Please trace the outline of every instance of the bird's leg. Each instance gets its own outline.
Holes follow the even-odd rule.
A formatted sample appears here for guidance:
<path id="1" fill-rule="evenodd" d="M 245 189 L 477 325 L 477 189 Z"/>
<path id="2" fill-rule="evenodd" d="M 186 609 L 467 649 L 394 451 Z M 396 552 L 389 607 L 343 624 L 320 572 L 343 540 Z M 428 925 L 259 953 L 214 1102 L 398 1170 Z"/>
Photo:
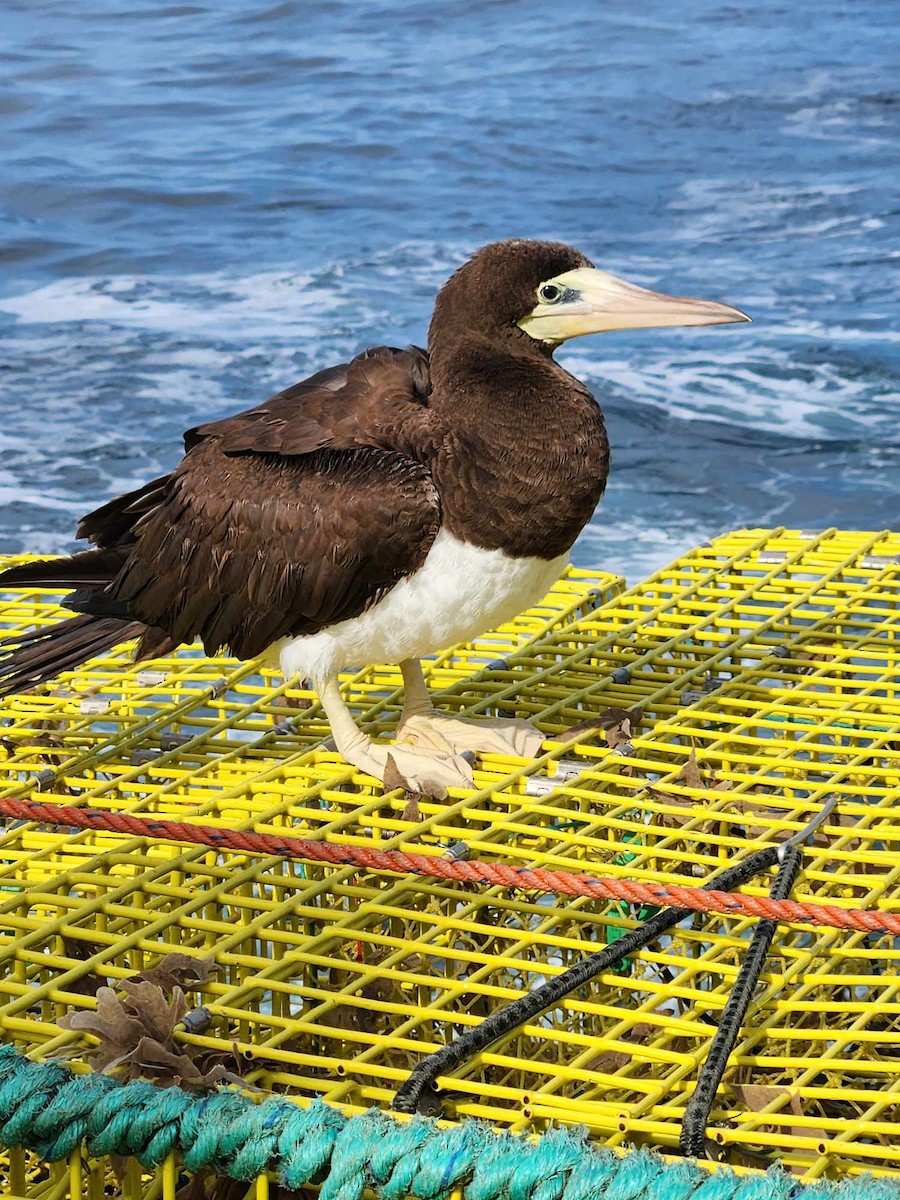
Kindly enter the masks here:
<path id="1" fill-rule="evenodd" d="M 337 680 L 331 677 L 317 685 L 317 691 L 324 711 L 329 721 L 336 749 L 348 763 L 382 781 L 388 771 L 387 785 L 393 787 L 401 784 L 410 790 L 430 794 L 442 800 L 450 787 L 472 788 L 474 780 L 470 763 L 452 751 L 439 748 L 377 743 L 359 729 L 341 695 Z M 391 762 L 396 774 L 390 773 Z"/>
<path id="2" fill-rule="evenodd" d="M 398 741 L 458 754 L 468 750 L 530 758 L 539 752 L 545 736 L 529 721 L 518 718 L 460 718 L 443 714 L 432 705 L 419 660 L 409 659 L 400 664 L 405 690 L 405 699 L 397 734 Z"/>

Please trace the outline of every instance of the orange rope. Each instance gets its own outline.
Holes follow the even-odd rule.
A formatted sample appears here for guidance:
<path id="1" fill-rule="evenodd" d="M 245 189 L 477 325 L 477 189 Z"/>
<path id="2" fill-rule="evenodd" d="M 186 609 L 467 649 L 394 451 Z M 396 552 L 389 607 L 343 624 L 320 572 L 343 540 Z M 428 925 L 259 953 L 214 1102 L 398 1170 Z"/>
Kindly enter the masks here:
<path id="1" fill-rule="evenodd" d="M 20 799 L 0 798 L 0 815 L 57 826 L 67 826 L 209 846 L 218 849 L 405 874 L 417 874 L 451 882 L 479 884 L 596 899 L 610 899 L 721 914 L 762 918 L 781 922 L 813 924 L 847 930 L 900 935 L 900 914 L 774 899 L 673 884 L 644 883 L 565 872 L 391 850 L 337 844 L 333 842 L 218 828 L 162 819 Z"/>

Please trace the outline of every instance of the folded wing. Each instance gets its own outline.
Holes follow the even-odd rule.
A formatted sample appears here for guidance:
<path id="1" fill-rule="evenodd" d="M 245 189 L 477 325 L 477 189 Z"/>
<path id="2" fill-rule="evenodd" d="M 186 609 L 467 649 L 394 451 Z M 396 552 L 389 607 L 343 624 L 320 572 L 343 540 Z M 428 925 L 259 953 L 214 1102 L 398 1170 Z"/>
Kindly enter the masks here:
<path id="1" fill-rule="evenodd" d="M 146 626 L 144 652 L 200 637 L 209 653 L 226 646 L 240 657 L 252 657 L 282 637 L 312 632 L 362 613 L 423 561 L 440 525 L 440 503 L 428 469 L 429 449 L 435 437 L 428 405 L 428 361 L 424 351 L 380 347 L 303 381 L 248 412 L 196 427 L 185 435 L 186 456 L 174 471 L 93 511 L 77 530 L 97 548 L 61 559 L 19 567 L 0 577 L 0 584 L 37 582 L 75 587 L 70 607 L 99 620 L 117 619 Z"/>

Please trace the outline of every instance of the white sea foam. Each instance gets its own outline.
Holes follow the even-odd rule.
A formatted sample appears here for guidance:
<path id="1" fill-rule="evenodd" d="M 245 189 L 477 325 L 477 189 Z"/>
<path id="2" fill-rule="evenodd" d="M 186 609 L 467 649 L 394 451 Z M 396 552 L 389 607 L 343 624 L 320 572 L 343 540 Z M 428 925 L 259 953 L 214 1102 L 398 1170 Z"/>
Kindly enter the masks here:
<path id="1" fill-rule="evenodd" d="M 224 339 L 234 336 L 246 348 L 257 338 L 265 344 L 276 338 L 311 339 L 339 330 L 345 317 L 348 326 L 358 329 L 378 323 L 382 340 L 398 322 L 393 297 L 409 302 L 411 289 L 421 289 L 423 314 L 440 281 L 466 256 L 467 250 L 452 251 L 432 243 L 405 242 L 364 259 L 325 264 L 313 272 L 263 271 L 244 275 L 222 272 L 178 276 L 160 275 L 85 276 L 61 279 L 32 290 L 0 298 L 0 311 L 14 316 L 25 325 L 51 325 L 98 321 L 117 326 L 184 335 L 209 335 Z M 183 348 L 176 351 L 184 365 L 215 366 L 214 352 L 203 348 Z"/>
<path id="2" fill-rule="evenodd" d="M 720 530 L 705 530 L 701 524 L 683 520 L 668 525 L 643 519 L 610 520 L 602 504 L 593 520 L 581 534 L 572 552 L 572 558 L 575 565 L 587 564 L 625 576 L 627 582 L 632 585 L 680 556 Z"/>
<path id="3" fill-rule="evenodd" d="M 677 217 L 673 238 L 679 241 L 715 243 L 721 240 L 772 242 L 774 228 L 778 238 L 820 238 L 829 236 L 862 237 L 884 226 L 884 221 L 874 215 L 847 211 L 849 200 L 861 190 L 857 185 L 815 182 L 793 184 L 754 179 L 737 188 L 732 177 L 703 177 L 684 182 L 668 207 Z"/>
<path id="4" fill-rule="evenodd" d="M 32 489 L 24 489 L 18 485 L 6 485 L 0 484 L 0 506 L 14 504 L 52 511 L 65 511 L 79 516 L 84 506 L 83 503 L 66 496 L 58 491 L 43 490 L 39 492 Z"/>
<path id="5" fill-rule="evenodd" d="M 662 358 L 638 366 L 624 359 L 563 354 L 562 360 L 567 369 L 593 386 L 600 397 L 611 383 L 628 399 L 655 406 L 680 419 L 712 421 L 744 427 L 762 428 L 783 435 L 822 438 L 845 436 L 854 424 L 861 434 L 885 420 L 872 401 L 872 380 L 849 378 L 831 362 L 801 363 L 790 350 L 768 347 L 764 355 L 748 356 L 745 351 L 716 352 L 715 357 L 697 352 Z M 840 417 L 840 430 L 835 428 L 835 417 Z"/>
<path id="6" fill-rule="evenodd" d="M 846 342 L 900 344 L 900 330 L 890 329 L 856 328 L 826 323 L 812 319 L 796 318 L 779 327 L 779 334 L 796 337 L 812 338 L 833 343 Z M 893 319 L 889 312 L 868 310 L 864 316 L 869 320 L 888 320 Z"/>
<path id="7" fill-rule="evenodd" d="M 94 321 L 152 331 L 186 335 L 206 334 L 221 337 L 240 335 L 244 340 L 272 337 L 274 333 L 309 339 L 321 332 L 324 317 L 336 315 L 350 299 L 327 287 L 314 287 L 312 275 L 262 272 L 238 278 L 222 274 L 194 275 L 181 278 L 128 276 L 62 279 L 21 294 L 0 298 L 0 311 L 13 315 L 26 324 L 47 325 Z"/>
<path id="8" fill-rule="evenodd" d="M 855 147 L 895 146 L 896 138 L 892 135 L 897 113 L 891 111 L 861 110 L 858 98 L 833 97 L 820 104 L 812 104 L 796 110 L 786 118 L 784 129 L 790 135 L 812 140 L 852 142 Z"/>

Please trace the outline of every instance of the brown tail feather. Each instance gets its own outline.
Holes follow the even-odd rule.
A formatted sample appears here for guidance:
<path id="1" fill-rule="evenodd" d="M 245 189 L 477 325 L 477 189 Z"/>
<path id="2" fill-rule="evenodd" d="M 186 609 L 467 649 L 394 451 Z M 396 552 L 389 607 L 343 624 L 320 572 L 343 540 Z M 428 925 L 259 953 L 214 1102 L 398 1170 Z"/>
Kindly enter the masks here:
<path id="1" fill-rule="evenodd" d="M 0 572 L 0 588 L 8 586 L 35 585 L 45 587 L 103 588 L 112 582 L 123 566 L 127 552 L 118 549 L 106 550 L 86 550 L 72 555 L 20 564 Z"/>
<path id="2" fill-rule="evenodd" d="M 0 650 L 10 649 L 0 660 L 0 695 L 15 693 L 49 681 L 61 672 L 76 667 L 122 642 L 147 633 L 147 627 L 140 622 L 110 617 L 96 618 L 87 614 L 64 620 L 44 629 L 15 635 L 0 641 Z"/>
<path id="3" fill-rule="evenodd" d="M 101 547 L 112 548 L 133 542 L 133 528 L 137 520 L 157 503 L 164 493 L 171 476 L 167 475 L 153 480 L 134 491 L 116 497 L 83 518 L 78 527 L 76 537 L 87 539 Z"/>

